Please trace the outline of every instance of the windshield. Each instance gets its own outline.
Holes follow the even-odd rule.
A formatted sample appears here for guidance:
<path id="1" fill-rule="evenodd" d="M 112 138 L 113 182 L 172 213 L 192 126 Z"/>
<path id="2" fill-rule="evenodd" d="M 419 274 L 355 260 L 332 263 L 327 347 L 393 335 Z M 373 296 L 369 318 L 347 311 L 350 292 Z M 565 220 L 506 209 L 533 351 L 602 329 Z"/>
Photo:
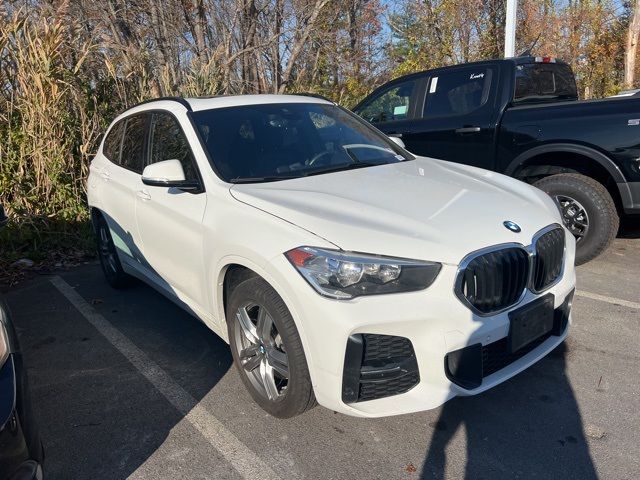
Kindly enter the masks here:
<path id="1" fill-rule="evenodd" d="M 284 103 L 280 104 L 264 104 L 212 109 L 193 113 L 193 118 L 215 169 L 224 180 L 232 183 L 273 181 L 404 161 L 412 158 L 385 136 L 351 114 L 334 105 L 308 103 Z"/>
<path id="2" fill-rule="evenodd" d="M 568 65 L 559 63 L 535 63 L 533 64 L 525 64 L 516 66 L 516 82 L 514 98 L 515 103 L 561 100 L 576 100 L 578 98 L 575 79 L 572 70 Z"/>

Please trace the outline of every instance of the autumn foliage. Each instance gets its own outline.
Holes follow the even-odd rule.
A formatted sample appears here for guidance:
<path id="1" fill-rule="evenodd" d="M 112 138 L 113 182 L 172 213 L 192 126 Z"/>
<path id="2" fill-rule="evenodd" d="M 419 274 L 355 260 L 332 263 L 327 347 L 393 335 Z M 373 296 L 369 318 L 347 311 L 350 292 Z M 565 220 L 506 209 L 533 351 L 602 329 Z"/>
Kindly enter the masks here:
<path id="1" fill-rule="evenodd" d="M 123 109 L 147 98 L 169 95 L 197 96 L 222 94 L 308 92 L 322 93 L 349 108 L 379 84 L 399 75 L 441 65 L 499 57 L 503 47 L 504 1 L 498 0 L 184 0 L 66 0 L 58 2 L 35 0 L 5 0 L 0 7 L 0 199 L 13 219 L 14 230 L 2 233 L 0 249 L 17 257 L 22 251 L 46 250 L 49 231 L 58 235 L 55 246 L 77 241 L 77 230 L 88 218 L 85 206 L 85 180 L 89 161 L 107 124 Z M 610 0 L 519 0 L 518 50 L 560 57 L 571 63 L 577 75 L 581 95 L 587 99 L 614 93 L 621 87 L 625 38 L 629 16 L 628 8 Z"/>

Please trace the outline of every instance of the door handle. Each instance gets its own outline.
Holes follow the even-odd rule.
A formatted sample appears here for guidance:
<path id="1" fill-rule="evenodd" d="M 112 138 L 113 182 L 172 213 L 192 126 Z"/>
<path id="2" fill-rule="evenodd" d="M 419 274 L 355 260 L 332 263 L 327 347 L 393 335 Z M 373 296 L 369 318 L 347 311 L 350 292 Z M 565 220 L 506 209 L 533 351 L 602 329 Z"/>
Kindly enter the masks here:
<path id="1" fill-rule="evenodd" d="M 387 135 L 390 137 L 402 138 L 403 134 L 404 133 L 400 133 L 392 132 Z"/>
<path id="2" fill-rule="evenodd" d="M 481 128 L 477 126 L 468 126 L 460 128 L 459 128 L 455 130 L 455 133 L 461 134 L 474 133 L 479 133 L 481 130 Z"/>
<path id="3" fill-rule="evenodd" d="M 148 201 L 151 200 L 151 195 L 145 190 L 141 190 L 137 191 L 137 197 L 144 201 Z"/>
<path id="4" fill-rule="evenodd" d="M 109 181 L 110 179 L 110 173 L 107 171 L 103 171 L 100 173 L 100 177 L 105 181 Z"/>

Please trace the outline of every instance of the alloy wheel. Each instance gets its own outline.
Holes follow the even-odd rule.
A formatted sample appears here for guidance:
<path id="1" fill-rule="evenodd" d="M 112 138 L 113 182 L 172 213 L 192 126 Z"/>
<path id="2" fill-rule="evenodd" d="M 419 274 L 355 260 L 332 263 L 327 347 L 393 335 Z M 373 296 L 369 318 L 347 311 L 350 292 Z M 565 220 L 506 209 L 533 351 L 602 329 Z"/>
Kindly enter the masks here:
<path id="1" fill-rule="evenodd" d="M 581 241 L 586 235 L 589 229 L 589 218 L 586 209 L 576 200 L 570 197 L 563 195 L 556 195 L 554 199 L 559 208 L 565 225 L 576 238 L 577 242 Z"/>
<path id="2" fill-rule="evenodd" d="M 235 335 L 234 346 L 244 372 L 252 384 L 262 396 L 271 401 L 275 401 L 282 397 L 286 392 L 289 381 L 289 368 L 288 357 L 272 316 L 264 306 L 250 302 L 239 308 L 236 312 Z"/>

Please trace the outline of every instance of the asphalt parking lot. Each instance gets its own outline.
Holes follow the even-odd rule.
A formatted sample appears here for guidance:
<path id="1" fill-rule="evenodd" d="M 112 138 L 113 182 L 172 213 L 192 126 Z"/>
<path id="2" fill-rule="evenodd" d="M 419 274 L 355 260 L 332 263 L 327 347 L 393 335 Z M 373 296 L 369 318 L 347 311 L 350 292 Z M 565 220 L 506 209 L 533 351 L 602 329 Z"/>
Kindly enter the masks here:
<path id="1" fill-rule="evenodd" d="M 502 385 L 479 396 L 455 399 L 435 411 L 373 420 L 352 418 L 318 407 L 300 417 L 281 421 L 264 414 L 251 400 L 233 367 L 228 347 L 206 327 L 148 287 L 140 284 L 122 292 L 109 289 L 95 264 L 24 282 L 7 294 L 28 368 L 35 411 L 45 444 L 47 479 L 199 479 L 254 478 L 371 479 L 463 478 L 474 479 L 519 478 L 640 479 L 640 227 L 627 228 L 607 254 L 579 269 L 573 326 L 567 342 L 538 364 Z"/>

